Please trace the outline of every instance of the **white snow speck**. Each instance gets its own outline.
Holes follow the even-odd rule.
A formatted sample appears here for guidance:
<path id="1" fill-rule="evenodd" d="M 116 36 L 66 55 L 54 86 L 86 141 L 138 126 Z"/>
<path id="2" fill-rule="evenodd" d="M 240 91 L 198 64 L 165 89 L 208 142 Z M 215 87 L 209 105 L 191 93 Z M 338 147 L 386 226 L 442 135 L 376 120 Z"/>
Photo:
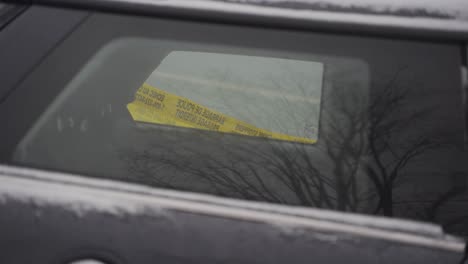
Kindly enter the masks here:
<path id="1" fill-rule="evenodd" d="M 88 127 L 88 123 L 87 119 L 85 119 L 81 121 L 80 127 L 80 131 L 82 132 L 86 132 Z"/>

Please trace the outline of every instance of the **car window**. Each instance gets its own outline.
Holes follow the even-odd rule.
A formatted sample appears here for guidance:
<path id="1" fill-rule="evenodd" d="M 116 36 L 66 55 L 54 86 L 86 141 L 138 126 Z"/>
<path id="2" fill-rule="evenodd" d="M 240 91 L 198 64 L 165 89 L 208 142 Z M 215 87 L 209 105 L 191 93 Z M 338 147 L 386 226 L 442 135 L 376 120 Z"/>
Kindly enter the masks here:
<path id="1" fill-rule="evenodd" d="M 94 14 L 84 23 L 27 77 L 3 108 L 18 111 L 25 96 L 39 93 L 37 110 L 31 110 L 31 124 L 19 133 L 10 154 L 11 163 L 75 173 L 154 186 L 242 199 L 429 221 L 442 224 L 450 233 L 468 235 L 467 195 L 468 165 L 464 141 L 466 136 L 463 98 L 460 77 L 460 49 L 458 44 L 376 38 L 177 21 L 118 15 Z"/>
<path id="2" fill-rule="evenodd" d="M 285 59 L 228 54 L 175 51 L 168 55 L 148 78 L 136 94 L 136 100 L 127 106 L 134 119 L 159 124 L 165 124 L 238 134 L 309 143 L 314 143 L 317 138 L 323 71 L 323 63 Z M 147 114 L 136 113 L 138 110 L 147 112 Z"/>

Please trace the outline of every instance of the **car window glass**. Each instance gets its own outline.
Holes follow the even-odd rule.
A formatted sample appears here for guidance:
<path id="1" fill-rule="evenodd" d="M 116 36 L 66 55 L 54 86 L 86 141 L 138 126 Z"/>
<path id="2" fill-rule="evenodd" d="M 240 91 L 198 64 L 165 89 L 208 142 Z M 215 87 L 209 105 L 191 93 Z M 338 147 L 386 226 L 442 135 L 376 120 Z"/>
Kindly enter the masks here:
<path id="1" fill-rule="evenodd" d="M 315 62 L 226 54 L 175 51 L 170 53 L 147 79 L 143 87 L 138 92 L 138 98 L 128 106 L 133 116 L 150 123 L 167 124 L 231 133 L 313 143 L 317 140 L 323 72 L 323 64 Z M 137 110 L 144 111 L 148 113 L 137 113 Z"/>
<path id="2" fill-rule="evenodd" d="M 101 14 L 93 17 L 55 51 L 22 85 L 27 88 L 42 87 L 60 90 L 20 140 L 12 157 L 14 163 L 154 186 L 249 200 L 413 219 L 440 223 L 451 233 L 468 234 L 467 196 L 468 159 L 464 141 L 466 127 L 460 77 L 460 50 L 458 45 L 425 42 L 237 27 L 225 25 L 213 25 Z M 83 54 L 86 48 L 89 56 L 76 55 L 83 63 L 70 78 L 53 74 L 58 65 L 67 68 L 70 54 Z"/>

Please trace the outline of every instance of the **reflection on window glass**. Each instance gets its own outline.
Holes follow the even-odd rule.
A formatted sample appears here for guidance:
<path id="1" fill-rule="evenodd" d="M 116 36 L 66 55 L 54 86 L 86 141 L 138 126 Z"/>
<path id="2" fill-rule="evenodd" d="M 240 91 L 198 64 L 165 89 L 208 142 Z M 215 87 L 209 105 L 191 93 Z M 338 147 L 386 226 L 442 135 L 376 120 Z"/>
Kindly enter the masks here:
<path id="1" fill-rule="evenodd" d="M 138 91 L 135 100 L 128 107 L 135 120 L 151 123 L 171 125 L 254 136 L 308 143 L 313 143 L 317 140 L 323 72 L 323 64 L 315 62 L 248 56 L 179 51 L 170 53 L 149 77 Z"/>
<path id="2" fill-rule="evenodd" d="M 326 35 L 298 32 L 281 33 L 289 36 L 284 44 L 268 49 L 271 43 L 244 46 L 158 39 L 158 24 L 147 19 L 131 28 L 134 18 L 112 17 L 137 32 L 157 35 L 116 39 L 112 33 L 108 45 L 97 45 L 92 57 L 67 84 L 20 142 L 13 157 L 15 163 L 75 172 L 95 177 L 103 177 L 153 186 L 257 201 L 413 219 L 441 224 L 450 233 L 468 236 L 468 153 L 464 144 L 465 122 L 460 80 L 459 47 L 450 44 Z M 79 42 L 64 43 L 62 57 L 68 58 Z M 277 40 L 277 32 L 258 30 L 258 35 L 266 34 Z M 221 36 L 228 26 L 215 26 Z M 116 28 L 113 20 L 106 25 L 108 30 Z M 35 87 L 48 87 L 48 83 L 35 83 Z M 82 40 L 91 40 L 82 29 Z"/>

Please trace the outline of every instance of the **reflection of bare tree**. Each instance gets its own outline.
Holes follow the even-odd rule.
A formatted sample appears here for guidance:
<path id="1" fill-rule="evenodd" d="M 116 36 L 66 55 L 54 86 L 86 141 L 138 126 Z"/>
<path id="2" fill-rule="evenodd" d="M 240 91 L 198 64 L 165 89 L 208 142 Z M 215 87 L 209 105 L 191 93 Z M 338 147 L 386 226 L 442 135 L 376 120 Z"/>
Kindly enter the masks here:
<path id="1" fill-rule="evenodd" d="M 431 150 L 442 147 L 441 142 L 432 137 L 425 132 L 421 131 L 421 126 L 432 109 L 420 109 L 413 111 L 404 111 L 405 101 L 409 95 L 410 89 L 402 89 L 395 85 L 398 80 L 398 74 L 386 85 L 372 101 L 370 108 L 369 133 L 369 140 L 368 155 L 371 161 L 367 166 L 367 173 L 379 195 L 379 200 L 375 213 L 382 210 L 384 215 L 393 216 L 393 193 L 396 181 L 400 178 L 405 167 L 418 157 L 425 154 Z"/>
<path id="2" fill-rule="evenodd" d="M 434 201 L 428 205 L 425 210 L 425 214 L 424 218 L 430 221 L 437 222 L 438 220 L 439 212 L 447 203 L 465 193 L 467 189 L 467 186 L 465 178 L 467 177 L 466 173 L 460 172 L 456 172 L 450 175 L 450 177 L 453 182 L 452 187 L 438 195 Z M 451 219 L 448 223 L 444 223 L 447 228 L 458 223 L 465 220 L 468 220 L 468 213 L 458 217 Z"/>
<path id="3" fill-rule="evenodd" d="M 155 178 L 155 172 L 161 171 L 165 168 L 167 168 L 167 164 L 156 162 L 155 157 L 149 148 L 141 151 L 129 149 L 124 150 L 126 151 L 122 151 L 121 156 L 122 160 L 126 163 L 127 169 L 130 173 L 131 177 L 130 176 L 129 180 L 134 180 L 155 186 L 166 188 L 175 188 L 174 184 L 171 183 L 171 179 L 166 175 L 162 174 Z"/>
<path id="4" fill-rule="evenodd" d="M 291 202 L 305 206 L 324 207 L 329 208 L 333 207 L 333 202 L 336 198 L 330 192 L 333 188 L 331 181 L 316 168 L 311 162 L 309 154 L 305 148 L 294 148 L 294 152 L 291 156 L 291 150 L 287 150 L 279 146 L 271 146 L 268 152 L 255 150 L 250 150 L 251 156 L 246 158 L 245 152 L 239 148 L 235 151 L 232 151 L 228 157 L 229 161 L 224 162 L 215 157 L 211 157 L 205 160 L 205 166 L 201 168 L 191 168 L 193 173 L 207 180 L 216 188 L 218 193 L 223 194 L 234 192 L 244 198 L 256 200 L 262 200 L 279 203 L 286 203 Z"/>
<path id="5" fill-rule="evenodd" d="M 429 182 L 434 168 L 429 163 L 444 159 L 444 155 L 454 155 L 459 156 L 463 155 L 454 144 L 446 130 L 437 130 L 433 124 L 434 113 L 441 110 L 432 105 L 424 107 L 424 103 L 419 103 L 415 100 L 423 95 L 416 97 L 411 94 L 413 86 L 405 88 L 397 84 L 400 72 L 397 72 L 386 86 L 382 87 L 378 93 L 373 97 L 369 108 L 368 141 L 366 169 L 367 175 L 373 184 L 378 198 L 377 206 L 372 213 L 381 213 L 387 216 L 393 216 L 396 201 L 394 193 L 400 183 L 410 179 L 412 173 L 423 173 L 427 175 Z M 446 179 L 452 179 L 451 187 L 429 197 L 425 197 L 426 203 L 412 208 L 412 215 L 419 214 L 418 219 L 428 221 L 440 223 L 445 228 L 450 228 L 468 219 L 468 214 L 457 212 L 450 216 L 440 210 L 467 193 L 467 172 L 459 171 L 460 167 L 448 168 L 442 176 Z M 411 199 L 415 200 L 415 194 L 405 195 Z M 399 216 L 404 216 L 400 211 Z"/>
<path id="6" fill-rule="evenodd" d="M 407 170 L 421 167 L 416 162 L 437 150 L 448 148 L 442 137 L 425 125 L 435 108 L 414 105 L 411 89 L 399 84 L 399 71 L 385 86 L 372 89 L 373 94 L 368 98 L 350 89 L 348 84 L 337 85 L 323 97 L 320 126 L 320 136 L 317 144 L 311 145 L 205 132 L 182 133 L 178 134 L 158 132 L 159 143 L 146 144 L 143 150 L 124 152 L 128 166 L 133 175 L 145 182 L 164 187 L 193 190 L 225 196 L 287 204 L 291 204 L 348 211 L 379 214 L 394 216 L 395 190 L 411 173 Z M 466 191 L 466 186 L 458 186 L 443 192 L 429 204 L 418 209 L 424 215 L 420 219 L 437 221 L 440 208 Z M 444 220 L 447 225 L 458 224 L 468 216 Z"/>

